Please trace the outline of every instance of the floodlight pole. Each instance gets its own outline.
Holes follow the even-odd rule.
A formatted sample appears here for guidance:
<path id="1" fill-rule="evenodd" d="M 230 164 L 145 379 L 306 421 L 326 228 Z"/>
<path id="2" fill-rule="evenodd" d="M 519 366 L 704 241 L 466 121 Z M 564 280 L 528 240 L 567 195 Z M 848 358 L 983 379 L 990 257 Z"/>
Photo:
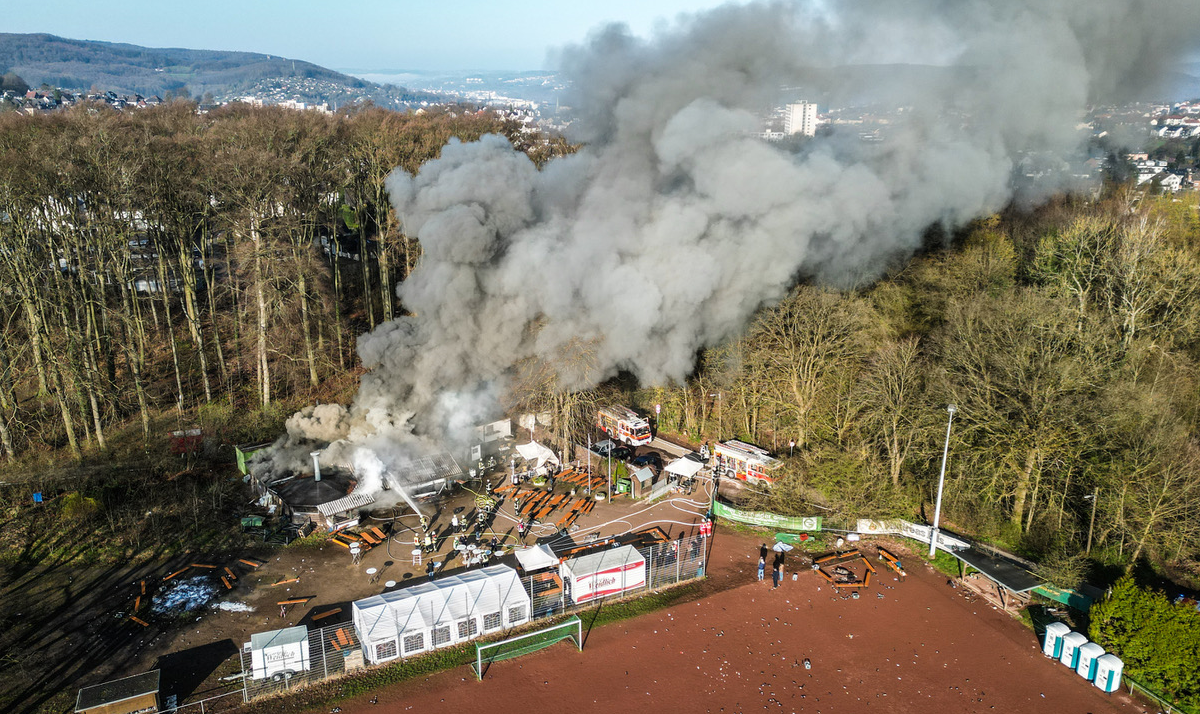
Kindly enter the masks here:
<path id="1" fill-rule="evenodd" d="M 935 554 L 942 499 L 945 473 L 948 457 L 948 448 L 952 422 L 956 409 L 955 404 L 950 404 L 947 408 L 949 415 L 942 463 L 936 500 L 934 519 L 930 534 L 930 539 L 928 557 L 933 558 Z"/>

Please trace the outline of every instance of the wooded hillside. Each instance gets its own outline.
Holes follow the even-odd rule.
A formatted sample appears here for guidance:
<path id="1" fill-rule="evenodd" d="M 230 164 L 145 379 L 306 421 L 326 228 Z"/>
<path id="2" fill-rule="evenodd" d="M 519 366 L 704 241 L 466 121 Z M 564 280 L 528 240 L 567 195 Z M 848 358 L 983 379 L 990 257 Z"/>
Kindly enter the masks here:
<path id="1" fill-rule="evenodd" d="M 703 354 L 690 383 L 617 395 L 648 411 L 662 404 L 660 427 L 698 442 L 738 437 L 772 449 L 785 462 L 777 485 L 757 495 L 759 504 L 783 513 L 824 515 L 840 522 L 900 515 L 920 519 L 935 490 L 949 403 L 956 404 L 943 515 L 948 526 L 1005 544 L 1042 561 L 1057 584 L 1074 585 L 1094 566 L 1121 570 L 1143 561 L 1180 580 L 1200 576 L 1200 459 L 1195 426 L 1200 407 L 1200 224 L 1194 195 L 1178 200 L 1112 187 L 1100 203 L 1064 199 L 1033 212 L 991 216 L 947 238 L 932 235 L 926 252 L 873 283 L 848 292 L 801 284 L 782 304 L 763 310 L 740 340 Z M 241 107 L 198 117 L 189 103 L 126 114 L 80 109 L 42 117 L 0 116 L 0 441 L 9 474 L 27 475 L 60 451 L 95 462 L 113 458 L 113 433 L 124 456 L 163 441 L 163 424 L 180 429 L 234 410 L 262 422 L 261 439 L 296 403 L 349 399 L 356 382 L 355 336 L 402 312 L 393 288 L 419 263 L 420 250 L 390 211 L 383 180 L 395 165 L 413 172 L 455 135 L 467 141 L 494 130 L 528 142 L 520 132 L 484 115 L 449 112 L 416 116 L 371 109 L 343 116 Z M 617 382 L 584 394 L 553 393 L 549 375 L 535 366 L 517 377 L 514 401 L 557 411 L 562 435 L 590 420 L 589 406 L 627 388 Z M 523 146 L 539 162 L 569 147 L 535 142 Z"/>
<path id="2" fill-rule="evenodd" d="M 306 79 L 321 80 L 368 93 L 381 88 L 371 83 L 308 62 L 251 52 L 142 47 L 136 45 L 69 39 L 46 34 L 0 33 L 0 70 L 11 70 L 35 87 L 45 82 L 54 87 L 85 91 L 95 87 L 103 91 L 111 90 L 120 93 L 139 93 L 146 96 L 177 92 L 185 87 L 196 97 L 208 93 L 225 96 L 247 91 L 264 80 L 283 79 Z"/>
<path id="3" fill-rule="evenodd" d="M 644 392 L 643 405 L 663 404 L 662 429 L 683 431 L 694 439 L 738 436 L 787 456 L 781 480 L 758 496 L 759 505 L 788 513 L 833 516 L 852 524 L 855 518 L 894 515 L 931 517 L 947 423 L 946 404 L 955 404 L 943 515 L 950 527 L 1007 545 L 1040 560 L 1057 583 L 1075 586 L 1088 571 L 1086 557 L 1123 569 L 1146 558 L 1178 578 L 1200 576 L 1200 453 L 1196 439 L 1198 338 L 1200 334 L 1200 227 L 1194 195 L 1178 200 L 1119 189 L 1099 204 L 1065 200 L 1028 215 L 1015 214 L 985 219 L 961 232 L 949 250 L 934 250 L 860 290 L 837 292 L 805 284 L 780 305 L 762 313 L 741 340 L 706 356 L 689 387 Z"/>

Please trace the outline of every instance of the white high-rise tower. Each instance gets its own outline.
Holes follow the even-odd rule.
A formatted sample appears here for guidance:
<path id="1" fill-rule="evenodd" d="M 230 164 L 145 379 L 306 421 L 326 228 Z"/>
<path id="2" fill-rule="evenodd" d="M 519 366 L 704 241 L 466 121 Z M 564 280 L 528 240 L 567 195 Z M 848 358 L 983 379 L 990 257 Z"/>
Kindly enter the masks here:
<path id="1" fill-rule="evenodd" d="M 787 104 L 785 114 L 785 133 L 789 135 L 800 134 L 807 136 L 814 136 L 817 124 L 817 105 L 806 101 L 797 103 Z"/>

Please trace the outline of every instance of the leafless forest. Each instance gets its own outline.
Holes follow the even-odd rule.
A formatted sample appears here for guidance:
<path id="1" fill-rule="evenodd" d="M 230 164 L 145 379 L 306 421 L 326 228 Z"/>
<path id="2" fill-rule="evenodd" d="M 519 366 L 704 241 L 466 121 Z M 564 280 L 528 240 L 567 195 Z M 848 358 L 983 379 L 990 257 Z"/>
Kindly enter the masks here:
<path id="1" fill-rule="evenodd" d="M 923 254 L 852 291 L 802 284 L 781 304 L 763 310 L 740 340 L 702 354 L 688 384 L 639 389 L 617 380 L 592 393 L 558 394 L 535 365 L 514 380 L 514 402 L 553 407 L 564 435 L 587 420 L 589 406 L 612 390 L 643 410 L 662 404 L 659 427 L 695 442 L 738 437 L 767 446 L 784 458 L 784 476 L 757 500 L 776 511 L 843 519 L 918 514 L 932 499 L 946 426 L 945 404 L 956 403 L 944 516 L 952 527 L 999 541 L 1041 560 L 1059 584 L 1073 585 L 1093 563 L 1123 569 L 1144 561 L 1177 578 L 1200 577 L 1200 453 L 1196 439 L 1200 321 L 1200 225 L 1194 196 L 1178 201 L 1109 185 L 1098 202 L 1064 198 L 1031 213 L 1015 211 L 981 220 L 950 236 L 932 231 Z M 393 288 L 420 263 L 420 247 L 390 210 L 383 180 L 396 165 L 413 172 L 454 136 L 468 141 L 490 132 L 505 134 L 539 162 L 570 147 L 541 141 L 484 113 L 444 111 L 414 116 L 367 108 L 339 116 L 271 109 L 228 108 L 203 116 L 183 102 L 127 114 L 85 108 L 43 117 L 0 116 L 0 446 L 12 481 L 75 462 L 137 464 L 164 442 L 164 431 L 198 424 L 228 428 L 221 439 L 244 440 L 275 436 L 281 416 L 298 404 L 351 399 L 356 380 L 355 336 L 403 312 Z"/>

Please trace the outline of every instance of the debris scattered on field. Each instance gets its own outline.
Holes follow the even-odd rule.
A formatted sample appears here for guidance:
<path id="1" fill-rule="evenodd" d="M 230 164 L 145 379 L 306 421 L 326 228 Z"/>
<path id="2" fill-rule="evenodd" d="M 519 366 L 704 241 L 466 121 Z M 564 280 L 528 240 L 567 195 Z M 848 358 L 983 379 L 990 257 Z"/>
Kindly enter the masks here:
<path id="1" fill-rule="evenodd" d="M 208 604 L 218 592 L 218 586 L 205 574 L 181 579 L 170 585 L 166 585 L 151 599 L 150 610 L 156 614 L 171 616 L 198 609 Z"/>

